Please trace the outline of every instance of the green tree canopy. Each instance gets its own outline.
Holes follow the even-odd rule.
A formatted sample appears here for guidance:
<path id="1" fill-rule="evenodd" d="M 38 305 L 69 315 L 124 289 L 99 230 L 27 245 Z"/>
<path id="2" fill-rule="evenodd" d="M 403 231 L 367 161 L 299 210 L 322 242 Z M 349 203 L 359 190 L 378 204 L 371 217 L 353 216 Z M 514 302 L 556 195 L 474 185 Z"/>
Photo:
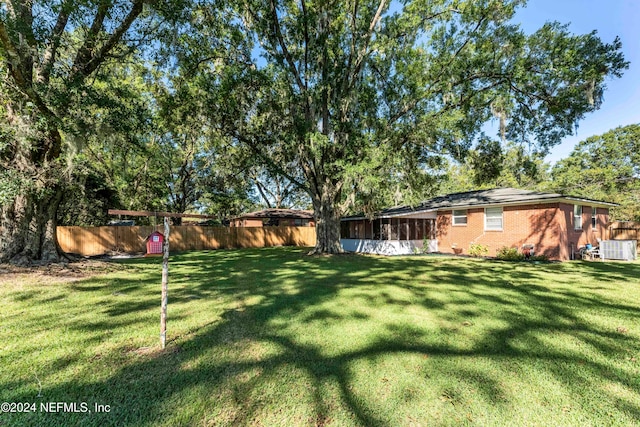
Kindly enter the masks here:
<path id="1" fill-rule="evenodd" d="M 612 218 L 616 220 L 633 220 L 640 221 L 640 123 L 616 128 L 598 136 L 593 136 L 577 144 L 570 156 L 558 162 L 552 170 L 551 188 L 557 191 L 569 194 L 619 203 L 621 205 L 611 210 Z"/>
<path id="2" fill-rule="evenodd" d="M 447 168 L 447 172 L 439 188 L 439 193 L 442 194 L 492 188 L 507 187 L 527 189 L 531 190 L 545 188 L 548 184 L 550 177 L 549 173 L 550 165 L 544 162 L 542 153 L 527 152 L 523 146 L 513 143 L 508 143 L 503 147 L 496 149 L 495 143 L 489 145 L 489 150 L 483 149 L 482 144 L 470 151 L 468 157 L 463 163 L 451 161 Z"/>
<path id="3" fill-rule="evenodd" d="M 108 111 L 108 117 L 97 117 L 101 121 L 119 125 L 118 111 L 103 94 L 99 87 L 108 65 L 133 60 L 135 54 L 158 34 L 160 29 L 182 12 L 182 1 L 150 2 L 143 0 L 72 0 L 34 1 L 6 0 L 0 6 L 0 91 L 2 139 L 0 143 L 0 194 L 0 261 L 29 262 L 33 260 L 54 261 L 59 257 L 55 231 L 58 208 L 64 196 L 66 184 L 73 178 L 73 157 L 93 131 L 91 113 Z M 114 91 L 110 100 L 120 104 L 121 95 Z M 122 123 L 129 123 L 127 115 L 121 115 Z"/>
<path id="4" fill-rule="evenodd" d="M 299 2 L 236 0 L 226 9 L 234 15 L 232 32 L 246 34 L 245 43 L 236 44 L 224 61 L 228 66 L 204 66 L 212 110 L 221 131 L 234 143 L 250 147 L 260 160 L 302 187 L 311 197 L 316 216 L 317 252 L 339 252 L 339 218 L 350 206 L 375 206 L 382 198 L 408 202 L 425 195 L 421 189 L 434 187 L 434 171 L 442 169 L 444 156 L 464 159 L 488 119 L 499 117 L 503 139 L 520 144 L 530 144 L 543 152 L 574 130 L 575 123 L 600 106 L 607 77 L 619 77 L 627 65 L 620 51 L 620 42 L 604 43 L 593 33 L 573 36 L 562 24 L 549 23 L 530 36 L 509 21 L 524 0 L 353 1 L 330 2 L 307 0 Z M 291 164 L 303 172 L 303 181 L 287 172 Z"/>

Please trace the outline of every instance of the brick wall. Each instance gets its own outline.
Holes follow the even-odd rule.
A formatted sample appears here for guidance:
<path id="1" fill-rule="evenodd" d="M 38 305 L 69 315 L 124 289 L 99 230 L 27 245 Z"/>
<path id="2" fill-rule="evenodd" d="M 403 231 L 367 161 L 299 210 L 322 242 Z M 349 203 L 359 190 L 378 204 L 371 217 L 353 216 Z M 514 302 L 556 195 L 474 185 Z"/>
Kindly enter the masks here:
<path id="1" fill-rule="evenodd" d="M 575 252 L 580 247 L 589 243 L 595 246 L 598 245 L 598 239 L 602 240 L 606 239 L 606 231 L 609 218 L 609 210 L 604 208 L 597 208 L 596 215 L 596 229 L 592 227 L 592 206 L 583 206 L 582 219 L 582 227 L 576 230 L 573 214 L 574 210 L 574 205 L 568 204 L 560 204 L 558 211 L 558 219 L 566 224 L 566 239 L 562 248 L 560 259 L 570 259 L 572 250 Z"/>
<path id="2" fill-rule="evenodd" d="M 498 249 L 502 247 L 516 247 L 520 250 L 524 244 L 532 244 L 536 254 L 543 254 L 552 259 L 568 260 L 571 256 L 571 249 L 575 250 L 586 243 L 596 244 L 596 238 L 603 238 L 608 220 L 608 209 L 597 208 L 597 228 L 593 231 L 591 224 L 591 207 L 583 206 L 583 226 L 581 230 L 574 230 L 573 217 L 573 205 L 556 203 L 554 204 L 539 204 L 519 206 L 504 206 L 503 211 L 503 231 L 485 230 L 484 219 L 484 208 L 467 209 L 467 225 L 452 225 L 452 210 L 438 212 L 437 229 L 438 249 L 443 252 L 461 252 L 468 255 L 470 245 L 474 243 L 485 245 L 489 248 L 489 256 L 495 256 Z"/>

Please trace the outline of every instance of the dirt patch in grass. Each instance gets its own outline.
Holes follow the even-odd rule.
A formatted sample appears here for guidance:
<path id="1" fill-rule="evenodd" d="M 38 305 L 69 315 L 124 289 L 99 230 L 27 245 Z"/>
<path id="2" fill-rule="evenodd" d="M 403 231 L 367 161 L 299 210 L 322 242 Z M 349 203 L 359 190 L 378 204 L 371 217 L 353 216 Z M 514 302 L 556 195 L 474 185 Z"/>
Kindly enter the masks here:
<path id="1" fill-rule="evenodd" d="M 179 353 L 181 351 L 181 347 L 177 345 L 172 345 L 163 349 L 159 346 L 155 346 L 132 348 L 126 348 L 125 353 L 129 355 L 142 356 L 150 358 L 156 358 L 165 355 L 170 355 Z"/>
<path id="2" fill-rule="evenodd" d="M 74 282 L 110 272 L 121 270 L 123 266 L 113 263 L 95 260 L 81 260 L 70 263 L 57 263 L 41 266 L 22 267 L 9 264 L 0 264 L 0 285 L 28 283 L 47 284 Z"/>

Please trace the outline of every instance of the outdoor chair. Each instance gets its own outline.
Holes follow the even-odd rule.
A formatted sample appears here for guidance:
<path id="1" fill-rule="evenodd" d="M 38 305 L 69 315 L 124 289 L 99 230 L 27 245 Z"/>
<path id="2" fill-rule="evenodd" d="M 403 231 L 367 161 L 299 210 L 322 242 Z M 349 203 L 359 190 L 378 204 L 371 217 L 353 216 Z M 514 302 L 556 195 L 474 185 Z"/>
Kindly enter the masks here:
<path id="1" fill-rule="evenodd" d="M 590 249 L 585 248 L 581 249 L 582 259 L 584 260 L 588 260 L 592 261 L 596 259 L 601 259 L 601 255 L 599 247 L 595 247 Z"/>

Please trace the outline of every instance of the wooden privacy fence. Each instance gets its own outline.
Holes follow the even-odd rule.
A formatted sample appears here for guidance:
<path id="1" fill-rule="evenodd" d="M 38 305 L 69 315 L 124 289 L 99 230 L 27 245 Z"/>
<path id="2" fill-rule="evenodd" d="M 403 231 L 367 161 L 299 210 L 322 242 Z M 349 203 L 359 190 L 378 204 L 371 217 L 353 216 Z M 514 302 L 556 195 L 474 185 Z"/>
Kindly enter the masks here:
<path id="1" fill-rule="evenodd" d="M 614 240 L 638 240 L 638 245 L 640 248 L 640 222 L 626 221 L 617 221 L 609 224 L 608 231 L 609 239 Z"/>
<path id="2" fill-rule="evenodd" d="M 250 248 L 274 246 L 314 246 L 316 242 L 316 231 L 314 227 L 292 227 L 288 226 L 272 227 L 224 227 L 202 226 L 172 226 L 170 233 L 170 251 L 210 250 L 225 248 Z M 146 251 L 146 237 L 156 230 L 162 231 L 161 227 L 145 226 L 107 226 L 95 227 L 57 226 L 57 236 L 61 249 L 65 252 L 88 256 L 100 255 L 112 252 L 138 253 Z"/>

